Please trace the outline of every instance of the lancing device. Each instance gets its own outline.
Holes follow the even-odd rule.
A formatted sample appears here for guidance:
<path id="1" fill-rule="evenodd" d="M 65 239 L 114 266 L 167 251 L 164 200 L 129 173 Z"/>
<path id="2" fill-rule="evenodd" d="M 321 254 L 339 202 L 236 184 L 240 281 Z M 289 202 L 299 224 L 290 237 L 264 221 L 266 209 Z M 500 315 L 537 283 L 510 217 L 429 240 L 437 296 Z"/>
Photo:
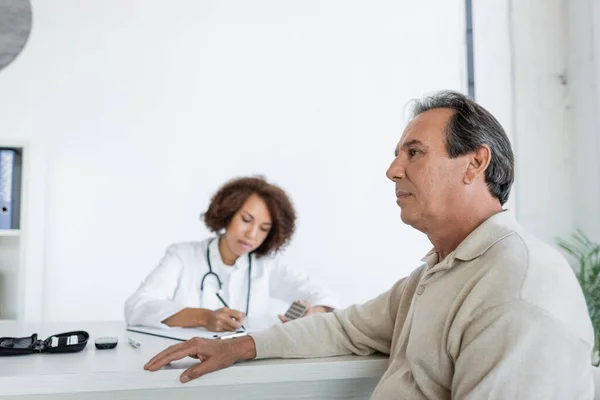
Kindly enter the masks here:
<path id="1" fill-rule="evenodd" d="M 136 348 L 140 348 L 141 347 L 141 343 L 138 341 L 130 337 L 128 338 L 128 342 L 132 347 Z"/>

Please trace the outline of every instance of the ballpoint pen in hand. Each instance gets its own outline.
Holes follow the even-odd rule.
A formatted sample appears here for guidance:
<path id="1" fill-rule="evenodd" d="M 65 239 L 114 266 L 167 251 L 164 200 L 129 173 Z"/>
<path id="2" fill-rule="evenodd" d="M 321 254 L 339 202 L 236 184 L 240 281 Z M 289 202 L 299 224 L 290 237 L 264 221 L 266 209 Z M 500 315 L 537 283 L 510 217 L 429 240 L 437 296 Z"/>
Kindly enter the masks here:
<path id="1" fill-rule="evenodd" d="M 230 308 L 228 305 L 218 292 L 217 291 L 216 295 L 225 307 Z M 247 329 L 242 325 L 241 324 L 241 328 L 245 330 Z"/>

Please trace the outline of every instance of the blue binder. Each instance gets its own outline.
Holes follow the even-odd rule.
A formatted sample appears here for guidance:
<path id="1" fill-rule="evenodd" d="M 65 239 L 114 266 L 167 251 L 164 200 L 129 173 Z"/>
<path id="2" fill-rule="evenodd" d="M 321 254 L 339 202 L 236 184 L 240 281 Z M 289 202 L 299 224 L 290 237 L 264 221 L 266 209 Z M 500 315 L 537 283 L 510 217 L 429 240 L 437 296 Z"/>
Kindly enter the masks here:
<path id="1" fill-rule="evenodd" d="M 0 229 L 13 229 L 13 186 L 15 175 L 15 150 L 9 149 L 0 149 Z"/>

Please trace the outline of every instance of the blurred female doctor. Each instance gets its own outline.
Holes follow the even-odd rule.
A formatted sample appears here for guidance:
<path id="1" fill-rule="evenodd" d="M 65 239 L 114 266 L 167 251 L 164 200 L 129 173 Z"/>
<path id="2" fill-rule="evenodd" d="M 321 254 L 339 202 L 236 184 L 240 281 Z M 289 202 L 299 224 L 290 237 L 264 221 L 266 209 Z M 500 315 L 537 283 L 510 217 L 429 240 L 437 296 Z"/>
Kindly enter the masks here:
<path id="1" fill-rule="evenodd" d="M 305 315 L 332 311 L 337 302 L 319 286 L 311 282 L 307 276 L 288 267 L 275 253 L 290 242 L 295 229 L 295 211 L 287 195 L 283 190 L 259 177 L 248 177 L 233 180 L 225 184 L 213 197 L 203 218 L 206 225 L 216 236 L 197 242 L 176 243 L 170 246 L 156 268 L 142 283 L 137 291 L 126 300 L 125 315 L 128 324 L 155 327 L 173 326 L 186 327 L 204 327 L 211 331 L 219 332 L 235 330 L 241 327 L 247 315 L 265 315 L 268 311 L 270 296 L 290 303 L 299 298 L 310 304 Z M 279 316 L 284 323 L 286 317 Z"/>

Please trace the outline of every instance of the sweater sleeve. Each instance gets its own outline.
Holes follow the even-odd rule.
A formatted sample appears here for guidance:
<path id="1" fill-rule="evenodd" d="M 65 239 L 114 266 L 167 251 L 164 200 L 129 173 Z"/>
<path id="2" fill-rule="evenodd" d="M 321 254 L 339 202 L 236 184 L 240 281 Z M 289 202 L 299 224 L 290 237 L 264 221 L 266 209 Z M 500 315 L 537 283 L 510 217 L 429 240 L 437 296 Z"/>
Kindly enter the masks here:
<path id="1" fill-rule="evenodd" d="M 377 351 L 382 353 L 389 354 L 391 346 L 398 303 L 404 291 L 406 280 L 405 278 L 394 285 L 392 289 L 361 305 L 354 305 L 342 310 L 336 310 L 331 313 L 324 313 L 313 315 L 251 334 L 256 344 L 257 358 L 309 358 L 352 354 L 363 355 L 368 355 Z"/>

